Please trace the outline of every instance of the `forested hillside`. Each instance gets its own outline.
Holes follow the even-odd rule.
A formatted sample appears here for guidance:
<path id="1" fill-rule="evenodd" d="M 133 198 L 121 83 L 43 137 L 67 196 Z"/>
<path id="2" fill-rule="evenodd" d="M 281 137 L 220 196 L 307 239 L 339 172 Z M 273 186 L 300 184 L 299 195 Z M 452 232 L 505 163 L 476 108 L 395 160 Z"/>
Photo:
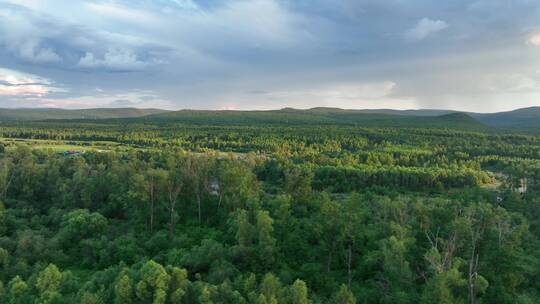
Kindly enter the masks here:
<path id="1" fill-rule="evenodd" d="M 540 303 L 540 136 L 464 131 L 464 126 L 478 123 L 464 113 L 424 119 L 448 122 L 445 128 L 425 128 L 413 124 L 406 127 L 362 127 L 352 124 L 331 123 L 335 120 L 348 120 L 350 112 L 321 122 L 318 114 L 298 114 L 292 109 L 284 124 L 271 115 L 263 119 L 236 112 L 224 115 L 201 111 L 181 121 L 147 119 L 3 123 L 0 128 L 0 303 L 265 303 L 303 304 L 310 303 Z"/>
<path id="2" fill-rule="evenodd" d="M 540 107 L 532 107 L 528 108 L 519 109 L 512 111 L 489 114 L 473 114 L 473 116 L 485 123 L 490 125 L 495 126 L 502 128 L 513 129 L 518 129 L 530 131 L 537 131 L 540 127 Z"/>
<path id="3" fill-rule="evenodd" d="M 286 108 L 280 110 L 260 111 L 225 111 L 191 110 L 169 111 L 157 109 L 119 108 L 101 108 L 73 110 L 46 108 L 40 109 L 0 109 L 0 122 L 58 120 L 97 120 L 118 119 L 115 123 L 123 123 L 135 121 L 142 123 L 163 124 L 176 123 L 206 125 L 256 125 L 265 124 L 298 126 L 303 125 L 342 125 L 366 127 L 386 127 L 447 128 L 474 131 L 487 131 L 491 130 L 506 131 L 524 131 L 537 133 L 540 126 L 540 107 L 525 108 L 507 112 L 489 113 L 466 113 L 448 110 L 397 110 L 385 109 L 363 110 L 350 110 L 320 107 L 305 110 Z"/>
<path id="4" fill-rule="evenodd" d="M 304 110 L 286 108 L 281 110 L 271 111 L 205 111 L 185 110 L 145 116 L 138 119 L 140 121 L 155 123 L 171 123 L 231 125 L 258 125 L 263 124 L 296 126 L 301 125 L 341 125 L 371 127 L 407 127 L 430 128 L 448 128 L 468 130 L 486 130 L 490 128 L 465 113 L 448 113 L 435 116 L 421 115 L 403 115 L 395 113 L 380 113 L 376 111 L 368 112 L 361 110 L 350 110 L 319 108 Z"/>
<path id="5" fill-rule="evenodd" d="M 30 121 L 54 119 L 96 119 L 117 118 L 138 117 L 166 112 L 165 110 L 153 109 L 121 108 L 105 108 L 83 109 L 72 110 L 51 108 L 37 108 L 39 109 L 28 108 L 14 109 L 0 108 L 0 122 L 11 121 Z"/>

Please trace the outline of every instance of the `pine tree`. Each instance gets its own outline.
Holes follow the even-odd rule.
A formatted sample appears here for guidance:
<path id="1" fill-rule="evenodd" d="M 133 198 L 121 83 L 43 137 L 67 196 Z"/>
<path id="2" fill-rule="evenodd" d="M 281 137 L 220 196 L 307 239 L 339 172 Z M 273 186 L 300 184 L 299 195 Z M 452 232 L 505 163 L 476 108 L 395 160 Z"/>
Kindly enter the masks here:
<path id="1" fill-rule="evenodd" d="M 128 275 L 123 275 L 118 281 L 116 284 L 114 289 L 115 293 L 115 303 L 120 304 L 129 304 L 133 303 L 133 289 L 131 281 Z"/>
<path id="2" fill-rule="evenodd" d="M 356 299 L 352 292 L 351 292 L 345 284 L 343 284 L 334 296 L 333 299 L 333 304 L 356 304 Z"/>

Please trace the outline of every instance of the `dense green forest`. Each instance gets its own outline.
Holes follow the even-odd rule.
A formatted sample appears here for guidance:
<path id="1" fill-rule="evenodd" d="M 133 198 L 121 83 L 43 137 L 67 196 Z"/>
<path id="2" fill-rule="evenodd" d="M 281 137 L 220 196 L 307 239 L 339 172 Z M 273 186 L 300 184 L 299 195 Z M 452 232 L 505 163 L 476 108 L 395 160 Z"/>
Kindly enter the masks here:
<path id="1" fill-rule="evenodd" d="M 0 108 L 0 121 L 30 121 L 50 119 L 95 119 L 118 118 L 139 117 L 167 112 L 168 111 L 157 109 L 118 108 L 104 108 L 82 109 L 74 109 L 74 110 L 55 108 L 22 108 L 18 109 Z"/>
<path id="2" fill-rule="evenodd" d="M 276 303 L 293 304 L 316 303 L 540 303 L 540 136 L 488 131 L 482 127 L 464 130 L 470 116 L 447 114 L 443 123 L 431 124 L 436 118 L 426 118 L 431 127 L 413 123 L 395 127 L 360 126 L 330 122 L 289 123 L 297 114 L 285 117 L 285 123 L 233 112 L 234 120 L 218 115 L 191 116 L 181 123 L 170 120 L 170 112 L 157 119 L 51 121 L 2 123 L 0 127 L 0 303 Z"/>
<path id="3" fill-rule="evenodd" d="M 99 108 L 74 110 L 47 108 L 28 108 L 14 109 L 0 108 L 0 122 L 55 120 L 117 119 L 121 120 L 115 123 L 125 123 L 129 117 L 132 121 L 147 123 L 182 123 L 204 125 L 210 124 L 231 125 L 249 125 L 272 124 L 281 126 L 286 125 L 342 125 L 368 127 L 407 127 L 430 128 L 448 128 L 472 131 L 488 131 L 492 129 L 537 133 L 540 126 L 540 107 L 530 107 L 504 112 L 488 113 L 460 112 L 448 110 L 396 110 L 384 109 L 358 110 L 318 107 L 320 108 L 303 109 L 285 108 L 278 110 L 256 111 L 233 111 L 189 110 L 171 111 L 156 109 L 118 108 Z"/>

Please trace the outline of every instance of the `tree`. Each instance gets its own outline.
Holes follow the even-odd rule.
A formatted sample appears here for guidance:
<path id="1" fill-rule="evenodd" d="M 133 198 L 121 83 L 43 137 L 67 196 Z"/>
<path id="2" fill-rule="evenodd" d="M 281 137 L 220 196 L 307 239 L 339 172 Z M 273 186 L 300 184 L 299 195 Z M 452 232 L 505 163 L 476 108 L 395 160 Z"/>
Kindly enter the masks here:
<path id="1" fill-rule="evenodd" d="M 192 183 L 194 191 L 197 204 L 197 212 L 199 224 L 202 220 L 202 209 L 201 202 L 204 194 L 210 190 L 210 175 L 213 164 L 212 160 L 206 155 L 202 155 L 200 156 L 191 156 L 190 161 L 192 166 L 188 166 L 187 169 L 191 169 L 187 173 Z"/>
<path id="2" fill-rule="evenodd" d="M 16 276 L 8 283 L 8 289 L 7 302 L 10 304 L 30 304 L 33 302 L 33 298 L 31 295 L 30 289 L 24 280 L 22 280 L 20 276 Z"/>
<path id="3" fill-rule="evenodd" d="M 0 160 L 0 200 L 5 200 L 9 189 L 15 176 L 14 177 L 13 163 L 10 158 L 4 157 Z"/>
<path id="4" fill-rule="evenodd" d="M 236 234 L 236 238 L 239 246 L 244 249 L 247 249 L 252 246 L 255 238 L 255 227 L 251 224 L 248 216 L 248 212 L 244 210 L 239 210 L 235 217 L 235 222 L 237 229 Z"/>
<path id="5" fill-rule="evenodd" d="M 410 238 L 401 238 L 395 235 L 393 235 L 381 242 L 382 276 L 380 283 L 383 303 L 408 303 L 413 294 L 413 273 L 410 267 L 408 251 L 409 251 L 408 246 L 410 242 Z"/>
<path id="6" fill-rule="evenodd" d="M 107 219 L 98 212 L 90 212 L 85 209 L 79 209 L 70 212 L 63 217 L 62 226 L 61 230 L 59 232 L 59 236 L 65 241 L 79 241 L 83 239 L 96 237 L 101 235 L 107 228 Z"/>
<path id="7" fill-rule="evenodd" d="M 35 161 L 35 156 L 27 145 L 18 145 L 15 152 L 9 160 L 3 164 L 3 169 L 7 171 L 4 176 L 5 177 L 0 177 L 1 186 L 7 196 L 8 189 L 13 189 L 13 196 L 22 199 L 31 200 L 39 186 L 37 177 L 38 167 Z"/>
<path id="8" fill-rule="evenodd" d="M 62 296 L 60 290 L 63 280 L 63 276 L 59 269 L 53 264 L 49 264 L 49 266 L 39 273 L 36 284 L 36 288 L 38 289 L 39 293 L 39 298 L 38 302 L 44 304 L 62 303 Z"/>
<path id="9" fill-rule="evenodd" d="M 169 238 L 172 239 L 174 232 L 176 221 L 177 212 L 176 209 L 177 200 L 185 184 L 185 180 L 189 177 L 185 172 L 190 172 L 192 166 L 191 159 L 187 158 L 182 159 L 176 154 L 169 155 L 166 162 L 167 170 L 164 175 L 168 201 L 167 208 L 169 212 Z"/>
<path id="10" fill-rule="evenodd" d="M 103 238 L 104 234 L 108 226 L 108 222 L 106 218 L 99 213 L 95 212 L 90 212 L 85 209 L 78 209 L 68 213 L 62 217 L 61 227 L 56 236 L 62 248 L 71 260 L 87 266 L 94 266 L 99 259 L 100 255 L 100 248 L 104 247 Z"/>
<path id="11" fill-rule="evenodd" d="M 465 229 L 465 233 L 469 235 L 469 243 L 470 257 L 468 263 L 468 273 L 467 277 L 468 283 L 468 303 L 475 304 L 477 299 L 477 296 L 485 291 L 488 285 L 488 281 L 478 273 L 478 268 L 480 261 L 480 243 L 492 217 L 492 209 L 490 205 L 478 203 L 472 205 L 466 209 L 466 218 L 464 219 L 462 227 Z"/>
<path id="12" fill-rule="evenodd" d="M 269 304 L 278 303 L 278 296 L 280 292 L 281 287 L 281 283 L 277 277 L 271 273 L 267 273 L 264 277 L 260 285 L 261 300 L 262 298 L 264 302 Z"/>
<path id="13" fill-rule="evenodd" d="M 230 283 L 226 279 L 226 281 L 218 285 L 213 294 L 213 299 L 215 303 L 232 304 L 247 304 L 245 298 L 241 295 L 239 291 L 233 289 Z"/>
<path id="14" fill-rule="evenodd" d="M 158 202 L 161 186 L 166 178 L 166 171 L 162 169 L 151 169 L 147 171 L 147 172 L 145 177 L 149 199 L 149 225 L 150 233 L 153 233 L 154 224 L 155 208 L 157 200 Z"/>
<path id="15" fill-rule="evenodd" d="M 6 212 L 5 207 L 1 200 L 0 201 L 0 236 L 3 236 L 7 229 L 6 224 Z"/>
<path id="16" fill-rule="evenodd" d="M 154 261 L 150 260 L 140 269 L 140 280 L 137 284 L 136 289 L 136 295 L 138 299 L 144 303 L 161 304 L 165 303 L 167 299 L 167 294 L 170 277 L 167 273 L 164 267 Z"/>
<path id="17" fill-rule="evenodd" d="M 337 304 L 356 304 L 356 299 L 352 292 L 351 292 L 345 284 L 342 284 L 339 289 L 334 295 L 332 301 L 332 303 Z"/>
<path id="18" fill-rule="evenodd" d="M 307 286 L 305 282 L 299 279 L 297 279 L 290 288 L 289 295 L 289 299 L 286 303 L 293 304 L 308 304 L 308 290 Z"/>
<path id="19" fill-rule="evenodd" d="M 178 304 L 182 303 L 184 296 L 185 296 L 190 285 L 190 282 L 188 278 L 188 274 L 187 270 L 176 267 L 172 267 L 168 270 L 171 274 L 171 277 L 169 287 L 169 299 L 170 303 L 174 304 Z"/>
<path id="20" fill-rule="evenodd" d="M 219 163 L 218 171 L 219 191 L 220 200 L 218 204 L 218 208 L 222 201 L 223 201 L 229 211 L 233 211 L 238 208 L 250 209 L 259 201 L 259 185 L 256 177 L 248 165 L 239 161 L 225 160 Z"/>
<path id="21" fill-rule="evenodd" d="M 4 285 L 2 281 L 0 281 L 0 301 L 5 302 L 7 301 L 5 293 L 5 289 Z"/>
<path id="22" fill-rule="evenodd" d="M 285 173 L 285 189 L 287 193 L 291 195 L 296 202 L 302 202 L 307 200 L 312 191 L 311 182 L 312 184 L 313 174 L 312 170 L 294 166 L 289 168 Z"/>
<path id="23" fill-rule="evenodd" d="M 133 290 L 132 283 L 128 275 L 124 273 L 117 282 L 114 289 L 115 293 L 115 303 L 120 304 L 129 304 L 133 303 Z"/>
<path id="24" fill-rule="evenodd" d="M 200 287 L 200 294 L 198 298 L 198 303 L 205 304 L 214 304 L 214 301 L 212 300 L 213 290 L 211 287 L 205 284 L 201 286 Z"/>
<path id="25" fill-rule="evenodd" d="M 490 206 L 492 210 L 489 215 L 489 222 L 480 240 L 479 251 L 479 259 L 482 263 L 480 267 L 482 271 L 481 275 L 487 282 L 479 282 L 485 286 L 478 285 L 479 294 L 484 302 L 492 302 L 496 301 L 505 302 L 516 302 L 519 291 L 536 271 L 535 263 L 539 260 L 533 257 L 527 252 L 536 246 L 530 246 L 527 240 L 531 237 L 528 221 L 520 214 L 509 212 L 500 206 L 496 207 Z"/>
<path id="26" fill-rule="evenodd" d="M 81 295 L 80 303 L 83 304 L 105 304 L 105 301 L 103 301 L 102 297 L 99 293 L 85 292 Z"/>
<path id="27" fill-rule="evenodd" d="M 165 192 L 165 184 L 167 177 L 167 170 L 144 167 L 140 173 L 134 174 L 130 177 L 130 183 L 128 196 L 144 206 L 139 209 L 145 211 L 147 219 L 146 224 L 148 230 L 151 234 L 154 230 L 155 222 L 156 208 L 161 198 L 162 192 Z"/>
<path id="28" fill-rule="evenodd" d="M 255 229 L 257 233 L 258 243 L 258 251 L 261 258 L 261 262 L 265 263 L 267 265 L 271 265 L 274 260 L 276 241 L 273 236 L 273 220 L 267 211 L 263 211 L 259 210 L 256 215 L 256 222 Z"/>
<path id="29" fill-rule="evenodd" d="M 6 269 L 9 265 L 9 257 L 10 259 L 9 252 L 5 249 L 0 247 L 0 269 L 1 269 L 5 271 Z"/>
<path id="30" fill-rule="evenodd" d="M 348 288 L 351 288 L 354 273 L 353 272 L 355 250 L 360 244 L 365 243 L 366 238 L 365 236 L 366 232 L 365 225 L 365 215 L 366 211 L 363 204 L 357 202 L 358 198 L 354 194 L 351 198 L 343 203 L 341 215 L 341 221 L 343 222 L 343 226 L 340 238 L 345 254 L 345 261 L 347 269 L 347 284 Z"/>
<path id="31" fill-rule="evenodd" d="M 441 273 L 436 273 L 427 281 L 422 295 L 421 302 L 427 304 L 431 303 L 452 304 L 457 304 L 464 303 L 465 298 L 456 293 L 456 290 L 466 286 L 467 282 L 463 277 L 458 268 L 459 268 L 457 264 L 456 267 Z"/>
<path id="32" fill-rule="evenodd" d="M 423 303 L 432 303 L 455 304 L 464 303 L 466 298 L 456 291 L 467 286 L 467 280 L 464 279 L 460 269 L 462 265 L 462 260 L 453 256 L 456 254 L 458 238 L 457 232 L 451 228 L 450 237 L 446 240 L 438 235 L 433 236 L 426 232 L 426 235 L 431 247 L 424 256 L 431 276 L 427 279 L 423 293 L 421 298 Z M 447 225 L 452 227 L 453 225 Z"/>
<path id="33" fill-rule="evenodd" d="M 319 217 L 316 221 L 316 231 L 327 253 L 326 262 L 326 271 L 330 272 L 336 246 L 340 240 L 340 236 L 343 230 L 342 213 L 341 215 L 342 210 L 341 205 L 336 202 L 332 201 L 327 197 L 323 197 L 323 201 L 318 216 Z"/>

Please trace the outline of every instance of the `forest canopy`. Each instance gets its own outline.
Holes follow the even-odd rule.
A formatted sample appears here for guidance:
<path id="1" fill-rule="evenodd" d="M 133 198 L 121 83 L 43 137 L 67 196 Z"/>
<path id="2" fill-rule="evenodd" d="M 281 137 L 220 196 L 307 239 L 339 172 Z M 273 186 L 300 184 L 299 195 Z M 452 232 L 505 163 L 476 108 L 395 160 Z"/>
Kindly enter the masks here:
<path id="1" fill-rule="evenodd" d="M 98 121 L 52 121 L 0 124 L 0 303 L 253 303 L 540 303 L 540 136 L 458 130 L 447 128 L 366 128 L 338 125 L 216 125 Z"/>

